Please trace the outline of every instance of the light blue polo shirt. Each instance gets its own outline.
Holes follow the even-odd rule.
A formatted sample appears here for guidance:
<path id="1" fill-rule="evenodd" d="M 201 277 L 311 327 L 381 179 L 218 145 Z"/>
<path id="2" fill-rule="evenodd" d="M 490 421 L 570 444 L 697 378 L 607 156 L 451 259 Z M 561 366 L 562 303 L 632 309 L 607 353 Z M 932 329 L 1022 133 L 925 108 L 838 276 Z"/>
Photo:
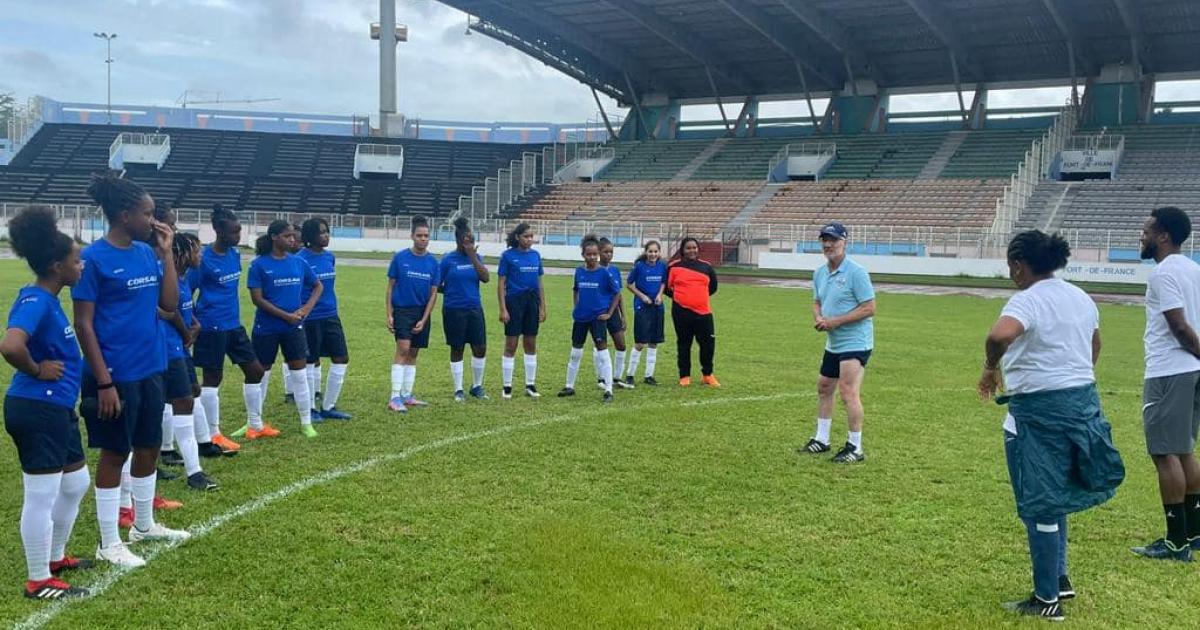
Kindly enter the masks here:
<path id="1" fill-rule="evenodd" d="M 822 316 L 828 318 L 842 316 L 852 311 L 863 303 L 874 299 L 875 295 L 868 272 L 864 268 L 846 256 L 836 271 L 831 272 L 827 263 L 815 269 L 813 281 L 815 301 L 820 303 Z M 842 326 L 828 333 L 826 350 L 833 353 L 840 353 L 873 349 L 873 317 Z"/>

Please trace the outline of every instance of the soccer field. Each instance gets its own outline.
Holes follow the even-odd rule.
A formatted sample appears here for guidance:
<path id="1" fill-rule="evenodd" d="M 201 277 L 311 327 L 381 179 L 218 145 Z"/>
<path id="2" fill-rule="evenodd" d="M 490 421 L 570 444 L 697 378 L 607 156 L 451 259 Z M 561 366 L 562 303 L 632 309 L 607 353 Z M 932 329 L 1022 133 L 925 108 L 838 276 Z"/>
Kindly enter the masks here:
<path id="1" fill-rule="evenodd" d="M 1 439 L 0 544 L 0 624 L 44 624 L 48 627 L 825 627 L 1002 626 L 1023 623 L 998 605 L 1027 596 L 1032 587 L 1023 529 L 1016 516 L 1001 449 L 1002 408 L 980 402 L 972 390 L 982 361 L 982 340 L 1003 302 L 976 298 L 880 294 L 875 349 L 864 388 L 866 463 L 846 467 L 795 453 L 814 429 L 816 375 L 824 337 L 811 329 L 809 291 L 724 284 L 715 299 L 719 390 L 676 387 L 673 335 L 659 352 L 659 387 L 617 392 L 614 405 L 601 406 L 599 390 L 583 385 L 574 399 L 554 398 L 564 376 L 569 342 L 570 279 L 546 277 L 550 315 L 539 340 L 539 399 L 499 399 L 502 339 L 492 286 L 484 288 L 490 339 L 487 385 L 491 401 L 454 404 L 438 308 L 430 348 L 421 355 L 415 392 L 432 405 L 400 417 L 386 412 L 392 343 L 384 324 L 385 270 L 342 266 L 337 286 L 351 351 L 349 378 L 339 406 L 356 415 L 352 422 L 319 424 L 315 441 L 300 437 L 295 411 L 285 406 L 277 369 L 265 415 L 284 435 L 247 444 L 238 457 L 203 463 L 223 488 L 207 495 L 188 491 L 182 481 L 159 483 L 160 494 L 185 501 L 183 510 L 158 514 L 161 521 L 197 534 L 179 547 L 134 546 L 151 560 L 147 567 L 120 574 L 106 565 L 69 577 L 95 591 L 91 599 L 52 604 L 31 603 L 20 596 L 25 566 L 17 527 L 21 501 L 19 466 L 10 439 Z M 1185 626 L 1200 607 L 1200 576 L 1194 566 L 1138 559 L 1127 548 L 1162 535 L 1161 505 L 1141 434 L 1142 311 L 1139 307 L 1101 306 L 1104 351 L 1098 371 L 1102 398 L 1129 473 L 1115 500 L 1071 520 L 1071 576 L 1080 596 L 1067 604 L 1067 616 L 1081 627 Z M 98 539 L 92 493 L 86 495 L 69 552 L 91 557 Z M 230 433 L 244 421 L 240 372 L 232 370 L 223 388 L 223 429 Z M 5 312 L 29 271 L 19 262 L 0 261 L 0 300 Z M 846 439 L 841 409 L 834 424 L 834 442 Z M 579 382 L 587 384 L 593 370 L 586 355 Z M 242 313 L 248 325 L 253 313 L 246 295 Z"/>

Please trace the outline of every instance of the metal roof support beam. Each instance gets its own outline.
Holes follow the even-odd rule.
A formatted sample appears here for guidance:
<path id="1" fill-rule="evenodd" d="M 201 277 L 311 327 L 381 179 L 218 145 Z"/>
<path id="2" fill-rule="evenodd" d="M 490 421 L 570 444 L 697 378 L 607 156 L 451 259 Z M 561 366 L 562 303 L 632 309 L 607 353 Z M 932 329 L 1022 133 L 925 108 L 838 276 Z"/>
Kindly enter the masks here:
<path id="1" fill-rule="evenodd" d="M 1145 38 L 1140 15 L 1138 13 L 1134 4 L 1128 0 L 1114 0 L 1114 3 L 1129 34 L 1132 52 L 1132 59 L 1137 77 L 1140 78 L 1141 74 L 1149 69 L 1144 66 L 1141 57 L 1141 52 L 1143 51 Z"/>
<path id="2" fill-rule="evenodd" d="M 957 57 L 958 63 L 962 63 L 979 81 L 987 78 L 982 66 L 970 56 L 964 41 L 944 14 L 928 0 L 904 0 L 943 44 Z"/>
<path id="3" fill-rule="evenodd" d="M 811 94 L 807 82 L 805 73 L 802 65 L 796 62 L 796 68 L 799 76 L 812 123 L 814 133 L 821 133 L 822 129 L 815 115 L 815 110 L 813 106 Z"/>
<path id="4" fill-rule="evenodd" d="M 627 15 L 665 41 L 702 64 L 711 67 L 714 72 L 722 77 L 736 89 L 752 95 L 756 90 L 740 74 L 721 60 L 712 47 L 644 6 L 630 0 L 604 0 L 610 5 Z"/>
<path id="5" fill-rule="evenodd" d="M 953 77 L 962 120 L 964 128 L 968 126 L 968 113 L 965 104 L 962 90 L 961 79 L 956 55 L 951 51 L 949 55 L 952 68 Z"/>
<path id="6" fill-rule="evenodd" d="M 880 70 L 870 60 L 865 48 L 858 44 L 844 27 L 821 10 L 811 4 L 811 0 L 779 0 L 779 3 L 787 9 L 810 29 L 846 58 L 847 67 L 852 64 L 867 68 L 869 74 L 879 86 L 887 82 Z"/>
<path id="7" fill-rule="evenodd" d="M 1062 0 L 1042 0 L 1043 4 L 1055 23 L 1067 44 L 1071 66 L 1070 70 L 1073 80 L 1077 76 L 1076 63 L 1083 66 L 1084 72 L 1090 75 L 1097 73 L 1099 69 L 1096 63 L 1083 53 L 1083 38 L 1074 24 L 1070 22 L 1066 16 L 1059 8 L 1058 4 Z"/>
<path id="8" fill-rule="evenodd" d="M 717 0 L 748 25 L 785 53 L 792 57 L 795 62 L 805 67 L 813 76 L 832 88 L 840 83 L 809 60 L 816 59 L 815 53 L 799 42 L 797 37 L 779 24 L 779 22 L 760 9 L 743 0 Z"/>
<path id="9" fill-rule="evenodd" d="M 650 131 L 646 123 L 644 113 L 640 102 L 640 98 L 637 93 L 633 85 L 629 74 L 625 73 L 624 78 L 630 93 L 633 99 L 633 108 L 636 113 L 638 124 L 641 127 L 646 138 L 654 139 L 653 135 Z"/>
<path id="10" fill-rule="evenodd" d="M 617 140 L 617 135 L 614 131 L 614 129 L 607 114 L 599 97 L 599 95 L 595 87 L 589 86 L 591 88 L 591 92 L 598 107 L 603 121 L 607 130 L 610 135 L 610 139 Z"/>
<path id="11" fill-rule="evenodd" d="M 524 36 L 482 19 L 470 24 L 470 29 L 518 50 L 543 63 L 585 84 L 594 86 L 600 91 L 619 101 L 629 100 L 630 96 L 617 87 L 613 81 L 593 75 L 526 40 Z"/>
<path id="12" fill-rule="evenodd" d="M 731 135 L 732 129 L 729 121 L 727 117 L 719 91 L 717 87 L 710 68 L 705 66 L 706 74 L 724 124 L 727 135 Z"/>

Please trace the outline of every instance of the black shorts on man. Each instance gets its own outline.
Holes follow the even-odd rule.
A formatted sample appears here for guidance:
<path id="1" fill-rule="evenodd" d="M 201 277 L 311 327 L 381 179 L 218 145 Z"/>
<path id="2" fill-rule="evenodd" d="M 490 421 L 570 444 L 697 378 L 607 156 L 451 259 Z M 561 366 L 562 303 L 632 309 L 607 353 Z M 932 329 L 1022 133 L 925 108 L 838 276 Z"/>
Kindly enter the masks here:
<path id="1" fill-rule="evenodd" d="M 820 369 L 820 374 L 826 378 L 835 379 L 840 378 L 840 365 L 843 361 L 856 360 L 864 367 L 866 367 L 872 354 L 872 350 L 860 350 L 840 353 L 834 353 L 825 351 Z"/>
<path id="2" fill-rule="evenodd" d="M 1194 452 L 1200 427 L 1200 371 L 1146 379 L 1144 383 L 1143 402 L 1143 423 L 1148 453 L 1152 455 L 1186 455 Z"/>

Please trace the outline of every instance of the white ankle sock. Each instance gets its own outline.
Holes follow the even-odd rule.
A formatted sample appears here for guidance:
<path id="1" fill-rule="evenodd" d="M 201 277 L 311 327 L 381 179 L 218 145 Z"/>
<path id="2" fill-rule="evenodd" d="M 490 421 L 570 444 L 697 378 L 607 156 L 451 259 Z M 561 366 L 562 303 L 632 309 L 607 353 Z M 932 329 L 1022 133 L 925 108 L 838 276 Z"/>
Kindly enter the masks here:
<path id="1" fill-rule="evenodd" d="M 247 422 L 250 427 L 256 429 L 263 429 L 262 408 L 264 398 L 263 393 L 263 388 L 258 384 L 245 384 L 243 390 L 244 401 L 247 411 Z"/>
<path id="2" fill-rule="evenodd" d="M 173 416 L 173 427 L 178 438 L 178 451 L 183 460 L 185 472 L 188 476 L 201 471 L 201 466 L 199 461 L 198 444 L 195 437 L 194 426 L 194 415 L 179 414 Z"/>
<path id="3" fill-rule="evenodd" d="M 402 395 L 405 371 L 403 365 L 399 364 L 393 364 L 391 367 L 391 398 L 396 398 Z"/>
<path id="4" fill-rule="evenodd" d="M 610 377 L 612 380 L 616 380 L 620 379 L 624 371 L 625 365 L 626 351 L 618 350 L 614 352 L 614 357 L 611 366 L 611 372 Z"/>
<path id="5" fill-rule="evenodd" d="M 269 384 L 271 377 L 272 370 L 266 369 L 260 382 L 259 385 L 261 391 L 260 395 L 263 400 L 268 399 L 269 389 Z M 285 394 L 288 394 L 286 380 L 284 384 Z"/>
<path id="6" fill-rule="evenodd" d="M 454 386 L 454 391 L 457 392 L 462 390 L 464 367 L 464 361 L 450 362 L 450 370 Z"/>
<path id="7" fill-rule="evenodd" d="M 817 423 L 817 430 L 814 439 L 825 444 L 830 444 L 830 436 L 832 419 L 826 418 L 818 418 Z"/>
<path id="8" fill-rule="evenodd" d="M 66 546 L 71 536 L 77 517 L 81 501 L 90 485 L 89 469 L 85 466 L 78 470 L 63 474 L 52 512 L 53 526 L 50 561 L 61 561 L 65 555 Z"/>
<path id="9" fill-rule="evenodd" d="M 121 542 L 120 534 L 118 526 L 121 503 L 121 487 L 107 488 L 96 487 L 95 491 L 96 511 L 101 537 L 101 547 L 106 548 Z"/>
<path id="10" fill-rule="evenodd" d="M 308 372 L 307 368 L 302 368 L 297 370 L 293 370 L 289 368 L 286 373 L 286 378 L 291 386 L 291 391 L 295 399 L 301 426 L 311 425 L 311 420 L 312 402 L 310 393 L 308 389 Z"/>
<path id="11" fill-rule="evenodd" d="M 307 364 L 305 370 L 305 374 L 309 392 L 311 398 L 315 401 L 315 396 L 320 386 L 320 379 L 318 366 L 314 364 Z"/>
<path id="12" fill-rule="evenodd" d="M 211 443 L 211 432 L 208 425 L 206 409 L 203 404 L 194 404 L 193 413 L 193 431 L 195 439 L 198 444 L 206 444 Z"/>
<path id="13" fill-rule="evenodd" d="M 613 378 L 611 358 L 606 349 L 598 354 L 598 365 L 601 379 L 604 383 L 604 388 L 606 392 L 612 392 L 613 388 Z"/>
<path id="14" fill-rule="evenodd" d="M 525 384 L 528 386 L 536 384 L 537 366 L 537 354 L 524 354 Z"/>
<path id="15" fill-rule="evenodd" d="M 172 406 L 165 403 L 162 416 L 162 431 L 161 450 L 166 451 L 173 450 L 174 446 L 173 417 Z"/>
<path id="16" fill-rule="evenodd" d="M 22 506 L 20 522 L 20 531 L 27 564 L 28 579 L 36 581 L 49 579 L 50 575 L 49 566 L 53 526 L 52 517 L 53 508 L 61 484 L 62 472 L 32 475 L 23 473 L 24 498 Z"/>
<path id="17" fill-rule="evenodd" d="M 583 353 L 583 348 L 572 348 L 569 355 L 569 359 L 567 371 L 566 387 L 573 389 L 575 385 Z"/>
<path id="18" fill-rule="evenodd" d="M 472 357 L 471 362 L 473 381 L 473 387 L 481 387 L 484 381 L 486 364 L 486 358 L 482 358 Z"/>
<path id="19" fill-rule="evenodd" d="M 220 416 L 219 389 L 215 387 L 202 387 L 200 401 L 204 407 L 204 411 L 208 425 L 210 437 L 211 436 L 220 434 Z"/>
<path id="20" fill-rule="evenodd" d="M 134 506 L 135 518 L 134 527 L 145 532 L 154 526 L 153 502 L 156 486 L 156 472 L 144 477 L 132 477 L 131 489 Z"/>
<path id="21" fill-rule="evenodd" d="M 657 348 L 652 347 L 647 349 L 647 353 L 645 373 L 644 372 L 645 377 L 653 377 L 655 371 L 657 355 Z"/>
<path id="22" fill-rule="evenodd" d="M 636 375 L 636 373 L 642 352 L 635 347 L 629 354 L 628 364 L 625 372 L 626 376 L 632 377 Z"/>
<path id="23" fill-rule="evenodd" d="M 122 468 L 121 475 L 121 480 L 119 488 L 120 492 L 120 508 L 133 509 L 132 495 L 131 456 L 127 456 Z"/>
<path id="24" fill-rule="evenodd" d="M 404 366 L 404 376 L 402 392 L 402 397 L 412 397 L 415 384 L 416 373 L 417 369 L 416 365 L 412 364 Z"/>
<path id="25" fill-rule="evenodd" d="M 502 356 L 502 383 L 504 387 L 511 387 L 515 368 L 515 357 Z"/>
<path id="26" fill-rule="evenodd" d="M 347 364 L 331 364 L 328 374 L 328 380 L 322 398 L 323 410 L 329 410 L 335 407 L 345 382 L 348 366 Z"/>
<path id="27" fill-rule="evenodd" d="M 862 431 L 858 432 L 849 432 L 848 436 L 848 440 L 855 448 L 857 452 L 862 452 Z"/>

